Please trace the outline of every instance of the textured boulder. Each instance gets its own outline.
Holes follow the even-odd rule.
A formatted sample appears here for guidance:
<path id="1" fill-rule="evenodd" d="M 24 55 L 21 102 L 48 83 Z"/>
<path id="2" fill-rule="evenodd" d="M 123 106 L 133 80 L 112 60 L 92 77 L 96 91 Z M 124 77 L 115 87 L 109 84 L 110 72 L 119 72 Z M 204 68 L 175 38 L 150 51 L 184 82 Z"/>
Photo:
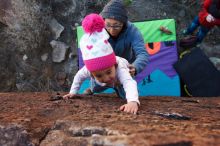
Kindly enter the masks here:
<path id="1" fill-rule="evenodd" d="M 1 0 L 0 7 L 0 77 L 2 80 L 0 84 L 0 91 L 57 91 L 59 90 L 68 91 L 74 76 L 78 69 L 77 47 L 76 36 L 76 27 L 80 25 L 82 20 L 85 15 L 94 12 L 99 13 L 107 2 L 106 0 L 52 0 L 54 1 L 40 0 L 25 1 L 17 0 Z M 134 21 L 138 21 L 158 19 L 174 18 L 176 20 L 177 38 L 180 38 L 182 30 L 192 21 L 193 17 L 197 14 L 200 7 L 199 1 L 188 1 L 184 0 L 168 1 L 164 2 L 160 0 L 141 0 L 135 1 L 125 0 L 128 12 L 129 20 Z M 216 26 L 204 40 L 205 48 L 210 56 L 208 57 L 214 57 L 219 58 L 219 39 L 220 30 Z M 62 85 L 57 79 L 55 75 L 59 72 L 63 72 L 66 76 L 65 81 L 62 81 Z M 55 49 L 50 44 L 51 41 L 59 42 L 66 45 L 60 45 Z M 217 64 L 218 59 L 215 59 L 215 64 Z M 68 45 L 68 49 L 64 47 Z"/>
<path id="2" fill-rule="evenodd" d="M 34 146 L 34 144 L 32 144 L 29 138 L 27 131 L 23 129 L 21 125 L 17 125 L 16 124 L 12 125 L 4 126 L 0 125 L 0 145 L 5 146 Z"/>
<path id="3" fill-rule="evenodd" d="M 93 145 L 114 146 L 138 146 L 142 145 L 147 146 L 177 146 L 181 145 L 186 146 L 197 146 L 218 145 L 220 142 L 220 133 L 219 124 L 220 116 L 218 116 L 220 111 L 220 97 L 203 98 L 157 97 L 140 97 L 141 106 L 137 115 L 128 114 L 118 110 L 121 105 L 126 102 L 115 95 L 107 94 L 98 94 L 91 96 L 87 96 L 79 95 L 74 98 L 67 101 L 59 99 L 51 101 L 50 98 L 53 94 L 49 93 L 41 93 L 34 92 L 30 93 L 0 93 L 0 121 L 1 125 L 11 125 L 12 122 L 22 126 L 18 128 L 10 128 L 0 127 L 0 142 L 2 137 L 8 134 L 14 136 L 14 140 L 19 141 L 16 135 L 24 134 L 21 142 L 31 142 L 36 145 L 45 146 L 89 146 Z M 60 92 L 60 96 L 66 94 Z M 18 146 L 13 144 L 9 146 Z M 27 140 L 30 136 L 30 141 Z"/>

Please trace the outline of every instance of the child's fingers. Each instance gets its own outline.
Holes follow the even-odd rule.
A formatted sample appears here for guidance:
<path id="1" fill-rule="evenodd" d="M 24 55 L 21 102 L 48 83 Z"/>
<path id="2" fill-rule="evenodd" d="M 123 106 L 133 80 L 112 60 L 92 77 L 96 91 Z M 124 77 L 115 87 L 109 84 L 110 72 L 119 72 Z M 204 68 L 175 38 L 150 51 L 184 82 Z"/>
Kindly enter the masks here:
<path id="1" fill-rule="evenodd" d="M 125 111 L 129 113 L 136 114 L 138 109 L 135 107 L 128 107 Z"/>
<path id="2" fill-rule="evenodd" d="M 131 112 L 129 113 L 136 114 L 136 112 L 137 112 L 135 108 L 133 108 L 129 111 Z"/>
<path id="3" fill-rule="evenodd" d="M 71 97 L 68 95 L 64 95 L 63 98 L 65 100 L 67 100 Z"/>
<path id="4" fill-rule="evenodd" d="M 68 100 L 70 98 L 66 97 L 63 97 L 64 100 Z"/>
<path id="5" fill-rule="evenodd" d="M 133 115 L 134 113 L 136 116 L 138 109 L 136 107 L 133 111 Z"/>
<path id="6" fill-rule="evenodd" d="M 135 114 L 135 108 L 131 108 L 130 111 L 130 113 Z"/>
<path id="7" fill-rule="evenodd" d="M 121 105 L 123 106 L 120 106 L 119 110 L 124 111 L 125 107 L 125 105 Z"/>
<path id="8" fill-rule="evenodd" d="M 123 111 L 127 113 L 137 114 L 138 108 L 136 107 L 131 107 L 126 104 L 127 105 L 123 105 L 119 108 L 122 112 Z"/>
<path id="9" fill-rule="evenodd" d="M 70 93 L 65 95 L 64 94 L 63 99 L 69 99 L 73 97 L 74 97 L 75 94 L 72 94 Z"/>
<path id="10" fill-rule="evenodd" d="M 131 113 L 132 113 L 132 109 L 130 107 L 126 106 L 125 105 L 124 112 Z"/>

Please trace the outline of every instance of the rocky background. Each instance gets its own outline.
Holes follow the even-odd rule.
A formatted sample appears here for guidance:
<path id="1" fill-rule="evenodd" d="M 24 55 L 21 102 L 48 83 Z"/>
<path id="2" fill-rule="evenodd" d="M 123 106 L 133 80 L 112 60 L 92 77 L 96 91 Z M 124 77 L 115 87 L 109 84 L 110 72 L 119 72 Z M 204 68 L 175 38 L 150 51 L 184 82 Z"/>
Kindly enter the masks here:
<path id="1" fill-rule="evenodd" d="M 0 0 L 0 79 L 1 77 L 0 88 L 0 92 L 11 91 L 68 91 L 74 76 L 78 69 L 77 56 L 76 27 L 80 25 L 84 16 L 92 12 L 96 12 L 99 13 L 108 1 L 106 0 L 30 0 Z M 177 39 L 181 38 L 181 32 L 197 13 L 200 7 L 200 0 L 133 0 L 133 2 L 127 6 L 129 14 L 129 19 L 132 21 L 137 21 L 157 19 L 172 18 L 176 19 L 177 29 Z M 218 69 L 220 69 L 220 29 L 215 27 L 205 39 L 201 46 L 202 47 Z"/>

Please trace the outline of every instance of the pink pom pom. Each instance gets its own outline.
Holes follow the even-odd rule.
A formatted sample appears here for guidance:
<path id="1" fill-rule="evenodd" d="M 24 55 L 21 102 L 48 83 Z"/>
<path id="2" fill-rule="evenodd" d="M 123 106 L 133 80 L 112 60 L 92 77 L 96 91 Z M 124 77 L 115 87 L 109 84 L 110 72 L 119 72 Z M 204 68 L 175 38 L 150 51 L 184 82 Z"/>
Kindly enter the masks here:
<path id="1" fill-rule="evenodd" d="M 86 33 L 90 33 L 90 34 L 97 31 L 97 32 L 101 32 L 102 30 L 105 26 L 104 20 L 103 19 L 100 15 L 93 13 L 88 15 L 83 19 L 82 24 L 82 26 L 84 30 Z"/>

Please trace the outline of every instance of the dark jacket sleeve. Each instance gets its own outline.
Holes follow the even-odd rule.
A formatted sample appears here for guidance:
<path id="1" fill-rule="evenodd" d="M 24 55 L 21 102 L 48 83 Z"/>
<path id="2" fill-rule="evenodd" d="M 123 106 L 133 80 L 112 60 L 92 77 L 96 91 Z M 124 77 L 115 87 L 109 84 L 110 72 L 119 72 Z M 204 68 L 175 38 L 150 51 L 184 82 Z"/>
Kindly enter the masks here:
<path id="1" fill-rule="evenodd" d="M 140 73 L 145 67 L 148 63 L 148 56 L 149 56 L 146 50 L 144 42 L 143 37 L 139 30 L 133 25 L 132 28 L 133 26 L 131 33 L 130 31 L 131 38 L 130 36 L 131 42 L 131 46 L 136 56 L 136 58 L 134 62 L 132 64 L 134 65 L 136 69 L 136 73 Z"/>

